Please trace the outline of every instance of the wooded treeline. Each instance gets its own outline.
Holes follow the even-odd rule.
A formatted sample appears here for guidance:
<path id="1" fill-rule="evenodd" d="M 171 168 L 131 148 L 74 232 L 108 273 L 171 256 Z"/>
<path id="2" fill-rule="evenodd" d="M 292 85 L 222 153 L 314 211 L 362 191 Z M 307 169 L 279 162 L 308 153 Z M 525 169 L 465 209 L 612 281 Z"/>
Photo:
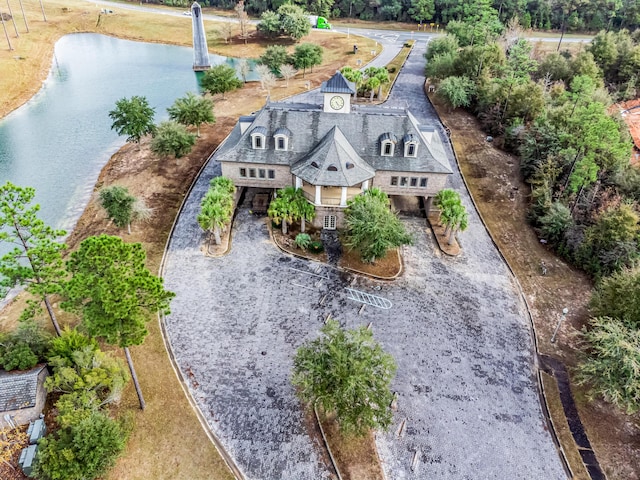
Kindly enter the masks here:
<path id="1" fill-rule="evenodd" d="M 587 31 L 595 32 L 604 29 L 637 28 L 640 24 L 640 2 L 634 0 L 461 0 L 293 0 L 292 3 L 299 5 L 312 14 L 321 15 L 333 18 L 355 18 L 363 20 L 385 20 L 445 24 L 453 20 L 461 20 L 487 7 L 493 7 L 498 13 L 500 20 L 505 23 L 514 16 L 519 17 L 522 27 L 546 30 Z M 246 12 L 256 17 L 268 10 L 275 11 L 283 4 L 288 2 L 284 0 L 246 0 L 245 5 Z M 200 5 L 232 10 L 237 3 L 233 0 L 200 0 Z M 159 3 L 172 6 L 189 7 L 192 0 L 150 0 L 150 3 Z"/>

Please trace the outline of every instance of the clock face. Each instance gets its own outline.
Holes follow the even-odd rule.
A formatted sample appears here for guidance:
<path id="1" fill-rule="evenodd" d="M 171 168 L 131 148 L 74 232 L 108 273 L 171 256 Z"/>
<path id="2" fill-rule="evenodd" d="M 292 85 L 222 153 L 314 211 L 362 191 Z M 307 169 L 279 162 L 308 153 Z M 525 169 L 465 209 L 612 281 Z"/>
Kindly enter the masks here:
<path id="1" fill-rule="evenodd" d="M 344 104 L 344 100 L 342 97 L 338 96 L 333 96 L 330 100 L 330 107 L 335 110 L 339 110 L 343 108 Z"/>

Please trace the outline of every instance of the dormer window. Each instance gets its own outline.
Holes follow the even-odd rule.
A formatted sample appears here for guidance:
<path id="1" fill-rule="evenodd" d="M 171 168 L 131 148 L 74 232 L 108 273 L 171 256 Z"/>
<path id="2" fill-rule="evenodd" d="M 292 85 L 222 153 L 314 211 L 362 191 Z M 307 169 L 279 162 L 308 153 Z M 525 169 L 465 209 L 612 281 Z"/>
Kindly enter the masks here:
<path id="1" fill-rule="evenodd" d="M 418 144 L 418 140 L 416 136 L 412 134 L 408 134 L 403 137 L 404 149 L 404 157 L 416 157 L 417 155 Z"/>
<path id="2" fill-rule="evenodd" d="M 381 153 L 382 156 L 394 156 L 395 144 L 397 143 L 397 139 L 393 133 L 385 133 L 380 137 Z"/>
<path id="3" fill-rule="evenodd" d="M 314 161 L 312 163 L 311 161 L 311 166 L 315 168 L 319 168 L 318 164 Z"/>
<path id="4" fill-rule="evenodd" d="M 256 127 L 251 131 L 252 147 L 254 149 L 266 149 L 267 146 L 266 137 L 267 132 L 265 127 Z"/>
<path id="5" fill-rule="evenodd" d="M 350 162 L 346 162 L 346 169 L 352 169 L 356 166 L 354 164 Z"/>
<path id="6" fill-rule="evenodd" d="M 327 171 L 338 171 L 337 167 L 334 165 L 329 165 L 327 169 Z"/>
<path id="7" fill-rule="evenodd" d="M 276 130 L 274 134 L 275 144 L 275 150 L 288 150 L 289 144 L 289 140 L 291 136 L 291 132 L 287 128 L 281 127 Z"/>

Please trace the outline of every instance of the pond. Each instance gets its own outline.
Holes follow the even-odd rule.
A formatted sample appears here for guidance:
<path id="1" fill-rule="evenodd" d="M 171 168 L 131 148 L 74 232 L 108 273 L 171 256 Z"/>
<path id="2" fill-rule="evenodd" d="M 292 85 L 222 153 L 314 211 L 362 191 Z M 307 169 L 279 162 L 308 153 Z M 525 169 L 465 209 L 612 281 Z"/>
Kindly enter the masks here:
<path id="1" fill-rule="evenodd" d="M 97 34 L 72 34 L 62 38 L 57 42 L 51 71 L 41 90 L 27 103 L 0 121 L 0 184 L 10 181 L 20 186 L 30 186 L 36 188 L 36 202 L 41 205 L 41 217 L 52 227 L 71 230 L 89 199 L 99 172 L 109 159 L 124 143 L 124 137 L 118 137 L 111 129 L 111 121 L 108 115 L 118 99 L 135 95 L 144 96 L 155 109 L 155 122 L 167 119 L 166 108 L 188 91 L 199 92 L 197 78 L 192 70 L 193 52 L 191 48 L 128 41 Z M 211 55 L 211 65 L 227 62 L 234 64 L 232 59 Z"/>

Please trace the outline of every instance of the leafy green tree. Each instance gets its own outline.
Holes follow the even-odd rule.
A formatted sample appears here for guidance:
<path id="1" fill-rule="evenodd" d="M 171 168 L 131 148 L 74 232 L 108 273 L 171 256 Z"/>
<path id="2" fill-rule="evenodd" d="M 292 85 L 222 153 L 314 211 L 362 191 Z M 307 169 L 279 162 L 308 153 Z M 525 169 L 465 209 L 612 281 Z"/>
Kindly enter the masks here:
<path id="1" fill-rule="evenodd" d="M 407 12 L 409 14 L 410 18 L 418 22 L 429 20 L 433 18 L 435 10 L 434 0 L 411 0 L 409 8 Z"/>
<path id="2" fill-rule="evenodd" d="M 49 300 L 49 295 L 61 292 L 61 281 L 66 275 L 62 258 L 62 251 L 66 248 L 65 244 L 57 241 L 67 233 L 62 230 L 56 230 L 48 226 L 38 217 L 39 205 L 31 205 L 36 191 L 30 187 L 22 188 L 8 182 L 0 188 L 0 241 L 14 245 L 14 248 L 0 258 L 0 286 L 7 288 L 18 286 L 26 286 L 28 291 L 43 302 L 57 334 L 61 332 L 57 319 Z M 32 317 L 38 309 L 39 301 L 30 301 L 22 319 Z"/>
<path id="3" fill-rule="evenodd" d="M 427 62 L 425 69 L 425 75 L 432 80 L 442 80 L 454 75 L 456 72 L 456 63 L 458 56 L 457 52 L 455 53 L 444 53 L 435 55 L 431 60 Z"/>
<path id="4" fill-rule="evenodd" d="M 298 395 L 303 401 L 313 405 L 319 403 L 326 412 L 334 412 L 343 432 L 365 435 L 372 428 L 388 429 L 392 420 L 391 404 L 393 399 L 390 385 L 397 368 L 393 357 L 385 352 L 373 338 L 372 332 L 365 327 L 354 330 L 343 330 L 337 321 L 330 319 L 321 330 L 323 337 L 306 343 L 298 349 L 294 361 L 292 384 L 298 388 Z"/>
<path id="5" fill-rule="evenodd" d="M 113 186 L 102 188 L 99 193 L 99 200 L 102 207 L 106 210 L 107 214 L 117 227 L 122 228 L 126 226 L 130 234 L 130 225 L 134 217 L 134 207 L 136 200 L 134 196 L 130 194 L 127 188 L 121 186 L 113 185 Z"/>
<path id="6" fill-rule="evenodd" d="M 176 100 L 172 106 L 167 109 L 170 119 L 187 126 L 194 125 L 197 129 L 197 136 L 200 137 L 200 126 L 206 123 L 211 124 L 215 123 L 215 117 L 213 111 L 213 102 L 209 99 L 195 94 L 191 92 L 187 92 L 186 96 Z"/>
<path id="7" fill-rule="evenodd" d="M 269 38 L 274 38 L 280 35 L 281 31 L 280 15 L 270 10 L 267 10 L 262 13 L 260 17 L 260 21 L 257 25 L 257 31 Z"/>
<path id="8" fill-rule="evenodd" d="M 49 480 L 86 480 L 93 479 L 103 476 L 124 450 L 128 433 L 120 424 L 101 413 L 95 413 L 73 425 L 59 430 L 54 434 L 50 434 L 39 442 L 38 456 L 36 461 L 35 474 L 38 478 Z"/>
<path id="9" fill-rule="evenodd" d="M 260 63 L 269 67 L 272 73 L 279 75 L 281 66 L 289 62 L 289 56 L 285 47 L 281 45 L 272 45 L 267 47 L 264 53 L 259 60 Z"/>
<path id="10" fill-rule="evenodd" d="M 570 211 L 566 206 L 559 201 L 557 201 L 552 203 L 550 208 L 546 215 L 540 218 L 541 229 L 544 236 L 549 241 L 558 244 L 562 239 L 565 231 L 572 225 L 573 221 Z"/>
<path id="11" fill-rule="evenodd" d="M 146 407 L 130 355 L 129 346 L 142 344 L 148 332 L 144 324 L 151 318 L 151 314 L 159 312 L 165 314 L 169 313 L 169 303 L 174 294 L 164 289 L 162 279 L 151 274 L 145 265 L 146 255 L 140 243 L 127 244 L 118 237 L 101 235 L 85 239 L 80 245 L 79 249 L 71 254 L 67 267 L 72 276 L 65 286 L 66 300 L 61 304 L 65 310 L 82 313 L 82 324 L 90 335 L 103 338 L 107 343 L 123 348 L 140 403 L 141 408 Z"/>
<path id="12" fill-rule="evenodd" d="M 201 87 L 212 95 L 221 94 L 223 99 L 226 92 L 229 92 L 242 87 L 242 81 L 239 80 L 236 75 L 236 71 L 230 66 L 226 64 L 222 64 L 212 67 L 210 70 L 206 71 L 201 80 Z"/>
<path id="13" fill-rule="evenodd" d="M 472 95 L 475 87 L 473 82 L 466 77 L 458 77 L 453 76 L 443 79 L 437 90 L 437 94 L 449 105 L 452 110 L 462 106 L 469 106 L 470 104 Z"/>
<path id="14" fill-rule="evenodd" d="M 639 256 L 637 244 L 637 240 L 640 229 L 638 223 L 639 219 L 638 215 L 630 205 L 623 204 L 618 207 L 609 208 L 598 217 L 595 224 L 585 229 L 584 239 L 575 252 L 575 259 L 585 269 L 597 277 L 606 276 L 625 267 L 633 265 Z"/>
<path id="15" fill-rule="evenodd" d="M 151 142 L 151 149 L 153 153 L 162 157 L 169 156 L 173 156 L 177 159 L 181 158 L 190 153 L 196 140 L 196 135 L 188 132 L 185 126 L 174 121 L 166 121 L 159 124 Z"/>
<path id="16" fill-rule="evenodd" d="M 460 47 L 457 37 L 448 34 L 446 35 L 436 37 L 429 41 L 427 50 L 424 56 L 427 61 L 431 61 L 435 56 L 449 54 L 456 55 Z"/>
<path id="17" fill-rule="evenodd" d="M 221 229 L 231 221 L 233 215 L 234 203 L 233 195 L 235 188 L 231 180 L 224 177 L 216 177 L 212 183 L 210 188 L 205 195 L 201 203 L 201 210 L 197 218 L 197 220 L 202 229 L 214 236 L 216 245 L 221 245 Z"/>
<path id="18" fill-rule="evenodd" d="M 127 142 L 133 142 L 139 145 L 141 137 L 151 134 L 155 131 L 155 126 L 153 120 L 155 109 L 149 106 L 146 97 L 136 96 L 132 96 L 131 99 L 122 98 L 116 102 L 116 109 L 109 111 L 109 116 L 113 121 L 111 129 L 116 131 L 118 135 L 127 135 Z"/>
<path id="19" fill-rule="evenodd" d="M 345 213 L 346 230 L 345 235 L 345 245 L 350 249 L 358 250 L 363 261 L 374 263 L 376 259 L 384 257 L 389 249 L 395 248 L 412 243 L 413 239 L 406 231 L 402 223 L 390 208 L 388 198 L 385 202 L 381 197 L 380 190 L 373 188 L 349 201 Z"/>
<path id="20" fill-rule="evenodd" d="M 70 409 L 64 412 L 59 412 L 58 423 L 62 426 L 70 425 L 77 416 L 76 410 L 86 410 L 86 415 L 93 411 L 97 411 L 107 405 L 119 401 L 123 390 L 129 380 L 129 376 L 123 363 L 118 359 L 98 349 L 96 345 L 91 343 L 70 352 L 70 356 L 50 356 L 49 364 L 53 369 L 53 374 L 45 380 L 45 387 L 47 391 L 62 394 L 60 398 Z M 71 347 L 68 341 L 65 350 Z M 72 337 L 71 343 L 78 340 Z M 65 337 L 66 331 L 61 337 Z"/>
<path id="21" fill-rule="evenodd" d="M 635 267 L 630 269 L 622 269 L 622 270 L 602 279 L 596 286 L 592 295 L 589 306 L 591 314 L 595 317 L 613 317 L 636 329 L 640 330 L 640 269 Z"/>
<path id="22" fill-rule="evenodd" d="M 569 61 L 562 55 L 556 52 L 552 52 L 544 57 L 539 63 L 536 75 L 537 78 L 547 78 L 548 80 L 553 82 L 558 81 L 565 81 L 569 79 L 571 75 L 571 71 Z"/>
<path id="23" fill-rule="evenodd" d="M 320 46 L 310 43 L 304 43 L 296 46 L 292 58 L 294 67 L 303 70 L 303 79 L 307 68 L 310 68 L 313 72 L 313 66 L 320 65 L 322 64 L 323 50 Z"/>
<path id="24" fill-rule="evenodd" d="M 590 385 L 591 396 L 600 396 L 630 414 L 636 413 L 640 408 L 640 345 L 640 330 L 614 318 L 606 317 L 596 317 L 591 320 L 589 329 L 583 329 L 582 336 L 586 343 L 585 358 L 578 368 L 577 383 Z"/>
<path id="25" fill-rule="evenodd" d="M 284 3 L 279 7 L 277 11 L 280 18 L 280 24 L 282 33 L 296 41 L 309 34 L 311 30 L 311 27 L 307 13 L 298 5 L 290 3 Z"/>

